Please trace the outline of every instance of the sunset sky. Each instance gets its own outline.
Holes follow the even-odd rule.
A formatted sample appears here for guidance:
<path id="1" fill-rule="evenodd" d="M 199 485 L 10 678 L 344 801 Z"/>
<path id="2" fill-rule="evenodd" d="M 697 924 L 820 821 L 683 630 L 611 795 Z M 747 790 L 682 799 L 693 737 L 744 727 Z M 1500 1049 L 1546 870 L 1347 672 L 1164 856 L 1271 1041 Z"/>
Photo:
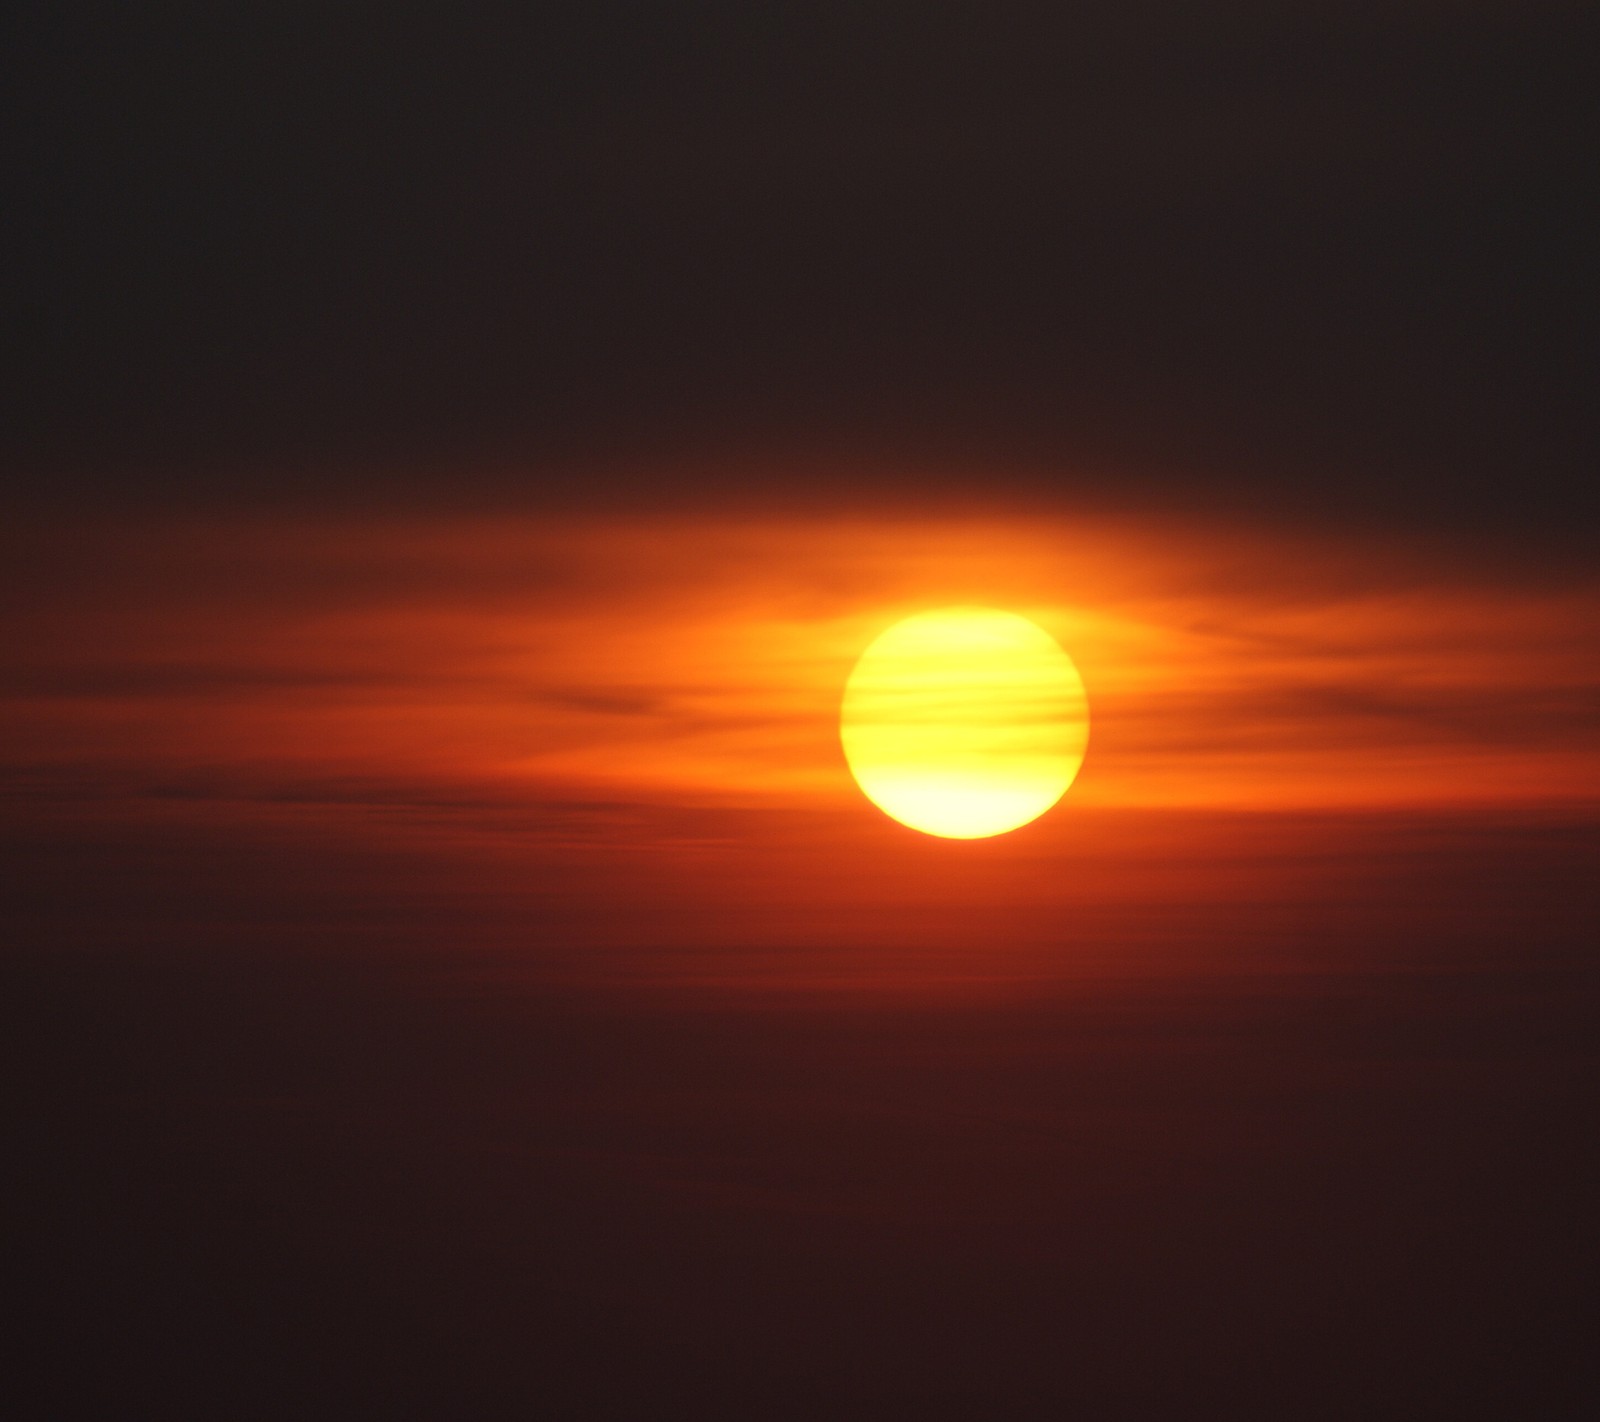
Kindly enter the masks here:
<path id="1" fill-rule="evenodd" d="M 22 1090 L 18 1271 L 41 1341 L 21 1417 L 1106 1418 L 1582 1417 L 1597 1395 L 1590 1345 L 1600 851 L 1600 515 L 1592 346 L 1582 6 L 1511 2 L 900 6 L 842 5 L 32 6 L 6 22 L 10 406 L 0 430 L 0 837 L 9 866 L 4 995 Z M 1089 699 L 1088 753 L 1062 803 L 1014 832 L 976 841 L 920 836 L 867 801 L 840 750 L 840 696 L 862 649 L 902 617 L 961 605 L 1023 614 L 1071 654 Z"/>

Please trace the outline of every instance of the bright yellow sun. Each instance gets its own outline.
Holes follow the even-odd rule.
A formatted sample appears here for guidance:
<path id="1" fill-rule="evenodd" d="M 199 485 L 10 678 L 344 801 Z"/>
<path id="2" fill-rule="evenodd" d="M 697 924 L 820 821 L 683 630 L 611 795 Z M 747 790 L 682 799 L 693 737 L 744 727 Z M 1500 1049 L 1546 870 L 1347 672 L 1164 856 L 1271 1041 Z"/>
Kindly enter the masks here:
<path id="1" fill-rule="evenodd" d="M 1084 687 L 1073 661 L 1046 631 L 1022 616 L 990 609 L 961 607 L 918 614 L 891 627 L 864 650 L 846 685 L 841 710 L 841 738 L 848 765 L 865 794 L 889 816 L 921 832 L 949 838 L 982 838 L 1012 830 L 1037 818 L 1058 801 L 1074 779 L 1083 760 L 1089 728 Z"/>

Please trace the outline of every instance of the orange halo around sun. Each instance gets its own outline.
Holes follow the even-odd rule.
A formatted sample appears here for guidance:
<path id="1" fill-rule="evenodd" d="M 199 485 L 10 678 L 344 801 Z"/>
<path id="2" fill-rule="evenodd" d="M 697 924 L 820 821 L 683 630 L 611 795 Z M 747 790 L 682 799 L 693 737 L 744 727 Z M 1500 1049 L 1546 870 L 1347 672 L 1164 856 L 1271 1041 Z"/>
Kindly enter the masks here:
<path id="1" fill-rule="evenodd" d="M 950 838 L 983 838 L 1013 830 L 1036 819 L 1061 798 L 1081 767 L 1087 740 L 1087 703 L 1082 681 L 1072 659 L 1047 632 L 1021 615 L 982 608 L 959 607 L 918 614 L 893 625 L 864 650 L 847 682 L 841 708 L 841 741 L 851 771 L 866 796 L 892 818 L 923 833 Z"/>

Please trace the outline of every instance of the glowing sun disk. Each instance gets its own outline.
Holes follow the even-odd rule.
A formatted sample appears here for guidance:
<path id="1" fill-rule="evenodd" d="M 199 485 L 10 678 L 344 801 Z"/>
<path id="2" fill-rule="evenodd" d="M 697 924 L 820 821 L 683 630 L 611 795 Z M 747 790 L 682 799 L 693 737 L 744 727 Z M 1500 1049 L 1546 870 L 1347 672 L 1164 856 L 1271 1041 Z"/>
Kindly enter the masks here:
<path id="1" fill-rule="evenodd" d="M 1088 728 L 1086 696 L 1075 664 L 1050 635 L 1033 622 L 1016 614 L 979 608 L 954 608 L 919 614 L 890 627 L 863 652 L 846 684 L 841 710 L 841 740 L 850 770 L 867 797 L 893 818 L 924 833 L 952 838 L 979 838 L 1006 832 L 1034 820 L 1058 801 L 1073 781 L 1083 760 Z"/>

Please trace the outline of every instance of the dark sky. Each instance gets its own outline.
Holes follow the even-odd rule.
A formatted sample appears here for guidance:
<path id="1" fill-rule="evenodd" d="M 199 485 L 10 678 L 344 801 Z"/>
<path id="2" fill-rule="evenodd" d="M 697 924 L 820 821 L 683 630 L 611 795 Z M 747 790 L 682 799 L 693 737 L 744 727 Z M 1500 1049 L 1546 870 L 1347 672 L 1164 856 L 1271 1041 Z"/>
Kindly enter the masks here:
<path id="1" fill-rule="evenodd" d="M 16 6 L 6 27 L 7 305 L 17 407 L 0 438 L 30 500 L 212 505 L 309 498 L 341 501 L 816 500 L 1015 494 L 1567 534 L 1592 522 L 1595 418 L 1582 286 L 1594 243 L 1586 221 L 1588 6 L 1520 3 L 1192 3 L 952 5 L 871 0 L 794 4 L 95 4 Z"/>

